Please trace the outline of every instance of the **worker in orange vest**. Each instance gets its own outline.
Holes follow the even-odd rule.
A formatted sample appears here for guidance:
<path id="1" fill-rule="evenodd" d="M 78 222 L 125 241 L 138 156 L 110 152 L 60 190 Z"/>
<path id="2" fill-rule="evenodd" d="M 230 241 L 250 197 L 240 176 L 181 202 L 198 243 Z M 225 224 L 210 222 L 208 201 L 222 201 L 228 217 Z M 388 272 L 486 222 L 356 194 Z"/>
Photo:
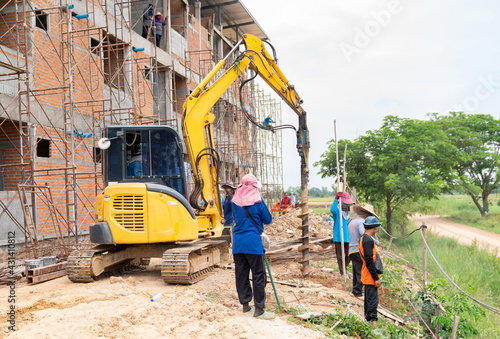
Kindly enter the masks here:
<path id="1" fill-rule="evenodd" d="M 366 218 L 364 223 L 365 231 L 359 242 L 358 247 L 362 261 L 361 280 L 365 287 L 364 308 L 364 314 L 367 321 L 372 323 L 372 326 L 375 326 L 378 319 L 377 314 L 377 309 L 379 301 L 378 294 L 378 289 L 381 285 L 375 263 L 377 254 L 376 251 L 376 246 L 373 237 L 381 224 L 375 216 L 370 216 Z"/>

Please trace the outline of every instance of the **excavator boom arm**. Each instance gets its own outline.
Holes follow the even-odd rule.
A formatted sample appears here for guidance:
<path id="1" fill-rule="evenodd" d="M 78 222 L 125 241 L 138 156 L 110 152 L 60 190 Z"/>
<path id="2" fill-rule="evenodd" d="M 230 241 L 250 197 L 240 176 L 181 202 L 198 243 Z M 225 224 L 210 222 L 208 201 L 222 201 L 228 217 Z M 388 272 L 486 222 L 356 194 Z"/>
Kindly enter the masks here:
<path id="1" fill-rule="evenodd" d="M 214 147 L 213 137 L 211 125 L 216 118 L 210 111 L 219 99 L 241 74 L 248 67 L 252 68 L 300 117 L 306 113 L 301 106 L 302 102 L 293 85 L 290 84 L 274 60 L 264 47 L 264 42 L 252 35 L 244 35 L 242 39 L 225 58 L 218 63 L 214 68 L 200 83 L 186 100 L 183 107 L 184 112 L 182 126 L 186 145 L 192 167 L 195 185 L 190 201 L 194 208 L 200 208 L 200 215 L 210 215 L 216 219 L 222 218 L 222 207 L 218 185 L 218 154 Z M 224 74 L 215 80 L 212 84 L 208 85 L 226 63 L 229 55 L 237 49 L 242 42 L 246 46 L 245 51 L 238 56 L 232 66 L 226 70 Z M 199 207 L 197 199 L 201 193 L 206 204 Z"/>

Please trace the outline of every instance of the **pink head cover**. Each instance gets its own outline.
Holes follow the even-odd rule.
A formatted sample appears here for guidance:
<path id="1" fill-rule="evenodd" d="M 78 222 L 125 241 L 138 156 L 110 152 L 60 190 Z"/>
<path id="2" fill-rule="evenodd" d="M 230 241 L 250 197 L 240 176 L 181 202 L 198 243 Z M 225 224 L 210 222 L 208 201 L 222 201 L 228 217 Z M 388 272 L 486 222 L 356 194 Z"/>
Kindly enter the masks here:
<path id="1" fill-rule="evenodd" d="M 246 174 L 243 178 L 234 195 L 232 201 L 237 205 L 241 207 L 250 206 L 256 203 L 261 201 L 261 197 L 259 191 L 262 186 L 260 182 L 258 182 L 256 177 L 251 174 Z"/>

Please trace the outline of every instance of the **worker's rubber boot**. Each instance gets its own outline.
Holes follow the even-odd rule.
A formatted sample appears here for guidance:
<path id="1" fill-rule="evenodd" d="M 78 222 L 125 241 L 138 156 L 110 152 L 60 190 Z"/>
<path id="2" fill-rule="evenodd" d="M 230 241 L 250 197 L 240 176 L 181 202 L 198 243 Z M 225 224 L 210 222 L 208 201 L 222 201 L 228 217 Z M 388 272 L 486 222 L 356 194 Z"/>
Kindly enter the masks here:
<path id="1" fill-rule="evenodd" d="M 254 313 L 254 317 L 261 319 L 270 320 L 275 318 L 275 314 L 271 312 L 264 311 L 264 310 L 260 308 L 256 308 Z"/>
<path id="2" fill-rule="evenodd" d="M 253 306 L 251 307 L 247 304 L 249 303 L 245 303 L 244 305 L 243 303 L 243 313 L 246 315 L 253 315 L 254 311 L 255 310 Z"/>

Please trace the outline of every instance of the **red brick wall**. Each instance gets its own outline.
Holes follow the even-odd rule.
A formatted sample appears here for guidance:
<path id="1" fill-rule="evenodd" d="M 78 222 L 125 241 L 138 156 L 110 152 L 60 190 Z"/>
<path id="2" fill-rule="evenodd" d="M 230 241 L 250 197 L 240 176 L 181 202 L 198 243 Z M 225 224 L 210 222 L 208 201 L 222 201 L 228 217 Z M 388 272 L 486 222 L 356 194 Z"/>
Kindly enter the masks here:
<path id="1" fill-rule="evenodd" d="M 171 0 L 170 6 L 171 24 L 172 29 L 173 29 L 179 33 L 179 34 L 184 35 L 184 28 L 187 23 L 186 24 L 185 19 L 186 5 L 180 0 Z"/>
<path id="2" fill-rule="evenodd" d="M 21 156 L 19 126 L 9 121 L 4 121 L 0 126 L 0 142 L 3 145 L 13 145 L 10 147 L 6 146 L 2 146 L 0 150 L 2 157 L 2 165 L 17 165 L 15 166 L 10 166 L 4 167 L 0 170 L 3 177 L 4 190 L 17 190 L 17 183 L 22 181 L 22 172 L 23 166 L 18 166 L 21 162 Z M 29 163 L 31 158 L 28 147 L 24 147 L 24 159 L 25 163 Z M 30 168 L 24 167 L 27 171 Z"/>
<path id="3" fill-rule="evenodd" d="M 72 178 L 71 172 L 65 173 L 63 169 L 66 165 L 64 158 L 73 152 L 77 161 L 77 191 L 78 221 L 80 228 L 86 228 L 93 222 L 93 207 L 96 191 L 96 178 L 101 187 L 100 166 L 96 174 L 93 164 L 93 149 L 95 141 L 101 136 L 86 138 L 75 136 L 75 149 L 67 153 L 64 139 L 70 140 L 71 135 L 53 125 L 61 126 L 62 120 L 44 127 L 37 125 L 37 138 L 50 139 L 50 159 L 36 157 L 36 170 L 49 169 L 58 169 L 50 172 L 36 171 L 36 183 L 41 184 L 47 183 L 51 186 L 54 202 L 62 215 L 66 216 L 67 199 L 66 195 L 65 176 Z M 73 60 L 75 65 L 74 80 L 74 101 L 79 103 L 74 106 L 76 115 L 91 116 L 102 116 L 105 105 L 102 101 L 107 86 L 104 81 L 103 71 L 111 77 L 116 74 L 123 78 L 125 70 L 119 69 L 126 54 L 122 46 L 114 52 L 106 54 L 101 48 L 100 52 L 105 57 L 110 56 L 111 67 L 95 54 L 89 52 L 90 47 L 89 34 L 101 41 L 103 33 L 91 29 L 88 33 L 73 34 Z M 48 17 L 49 32 L 36 28 L 32 28 L 34 46 L 33 51 L 33 83 L 31 87 L 37 91 L 32 106 L 38 108 L 43 107 L 50 114 L 54 111 L 61 117 L 64 99 L 62 89 L 54 92 L 41 92 L 37 90 L 60 87 L 69 81 L 63 79 L 64 73 L 60 54 L 60 15 L 57 10 L 51 10 Z M 211 18 L 202 18 L 201 23 L 191 15 L 189 24 L 185 22 L 186 5 L 180 0 L 171 0 L 171 27 L 187 37 L 190 65 L 195 73 L 207 74 L 213 66 L 210 52 L 211 48 L 207 29 Z M 153 116 L 152 82 L 144 77 L 144 65 L 151 67 L 151 61 L 145 53 L 134 53 L 135 61 L 132 68 L 134 73 L 135 103 L 134 112 L 139 116 Z M 228 108 L 239 116 L 236 124 L 232 119 L 224 122 L 224 128 L 235 135 L 239 147 L 248 148 L 248 130 L 246 122 L 237 108 Z M 174 109 L 175 113 L 182 114 L 182 106 L 188 94 L 185 77 L 175 76 L 176 95 Z M 5 190 L 16 190 L 18 183 L 22 181 L 20 167 L 2 169 Z M 47 209 L 40 201 L 37 211 L 40 231 L 50 233 L 53 228 Z M 13 124 L 4 123 L 0 132 L 0 142 L 19 141 L 19 133 Z M 12 147 L 2 147 L 2 164 L 19 163 L 21 159 L 12 142 Z M 14 13 L 3 16 L 4 21 L 0 23 L 0 36 L 14 25 Z M 15 34 L 6 34 L 0 43 L 16 50 Z M 89 28 L 89 20 L 78 20 L 72 17 L 73 30 Z M 59 6 L 59 1 L 35 0 L 32 5 L 39 7 Z M 91 126 L 84 125 L 75 127 L 80 132 L 87 133 L 91 131 Z M 230 90 L 237 95 L 239 87 L 235 83 Z M 190 82 L 188 87 L 191 91 L 196 87 L 196 83 Z M 73 193 L 69 191 L 69 202 L 73 203 Z M 183 56 L 173 56 L 185 64 Z M 225 53 L 229 52 L 230 47 L 224 44 Z M 26 161 L 30 162 L 29 153 L 25 157 Z M 187 24 L 188 30 L 183 31 Z M 62 27 L 64 32 L 68 27 Z M 97 4 L 98 0 L 91 0 Z M 68 62 L 66 54 L 64 60 Z"/>
<path id="4" fill-rule="evenodd" d="M 175 76 L 174 82 L 175 80 L 176 101 L 174 107 L 174 111 L 177 113 L 182 114 L 183 112 L 183 106 L 184 102 L 188 95 L 186 91 L 186 79 L 178 76 Z"/>

